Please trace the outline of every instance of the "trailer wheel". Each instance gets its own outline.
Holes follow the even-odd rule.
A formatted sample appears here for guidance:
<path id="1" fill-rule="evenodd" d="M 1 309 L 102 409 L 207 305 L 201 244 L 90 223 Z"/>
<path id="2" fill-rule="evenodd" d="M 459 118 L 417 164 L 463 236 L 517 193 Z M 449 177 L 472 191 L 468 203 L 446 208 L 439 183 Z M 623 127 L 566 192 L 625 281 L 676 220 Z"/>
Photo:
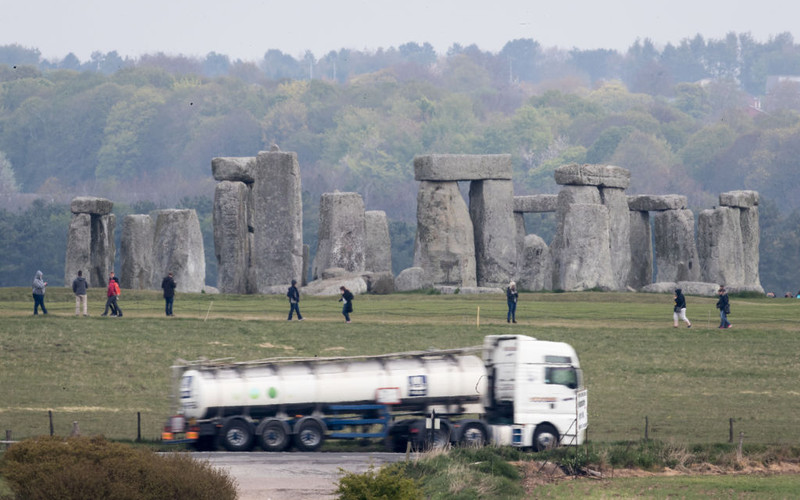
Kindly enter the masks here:
<path id="1" fill-rule="evenodd" d="M 475 447 L 479 447 L 483 446 L 488 442 L 488 438 L 486 429 L 481 423 L 469 423 L 464 426 L 461 436 L 461 444 L 466 446 Z"/>
<path id="2" fill-rule="evenodd" d="M 559 439 L 557 430 L 551 424 L 541 424 L 536 427 L 533 438 L 533 447 L 534 451 L 538 452 L 554 448 L 558 445 Z"/>
<path id="3" fill-rule="evenodd" d="M 261 422 L 256 431 L 258 442 L 262 449 L 269 452 L 277 452 L 285 450 L 290 443 L 288 425 L 282 421 L 275 419 Z"/>
<path id="4" fill-rule="evenodd" d="M 229 421 L 223 428 L 221 437 L 223 446 L 229 451 L 235 452 L 248 451 L 252 449 L 254 442 L 253 430 L 251 424 L 246 421 L 237 418 Z"/>
<path id="5" fill-rule="evenodd" d="M 325 437 L 321 424 L 315 420 L 309 419 L 310 420 L 301 421 L 294 437 L 294 443 L 296 448 L 300 451 L 312 452 L 318 450 L 323 443 Z"/>
<path id="6" fill-rule="evenodd" d="M 194 450 L 202 452 L 213 451 L 217 451 L 217 440 L 216 436 L 201 436 L 191 445 Z"/>

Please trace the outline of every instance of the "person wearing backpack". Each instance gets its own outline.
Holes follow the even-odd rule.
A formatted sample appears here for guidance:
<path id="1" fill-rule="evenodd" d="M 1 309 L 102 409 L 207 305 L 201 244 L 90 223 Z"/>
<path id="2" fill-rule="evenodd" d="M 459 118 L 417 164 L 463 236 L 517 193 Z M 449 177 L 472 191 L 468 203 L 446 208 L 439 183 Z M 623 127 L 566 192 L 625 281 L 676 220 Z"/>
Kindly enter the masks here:
<path id="1" fill-rule="evenodd" d="M 353 312 L 353 308 L 352 304 L 354 296 L 345 286 L 340 286 L 341 295 L 340 302 L 343 302 L 342 314 L 343 314 L 347 323 L 351 322 L 349 314 Z"/>
<path id="2" fill-rule="evenodd" d="M 722 286 L 718 289 L 719 298 L 715 306 L 720 310 L 720 316 L 721 320 L 720 325 L 718 328 L 723 329 L 732 328 L 732 324 L 728 321 L 727 316 L 730 312 L 730 305 L 729 300 L 726 289 Z"/>

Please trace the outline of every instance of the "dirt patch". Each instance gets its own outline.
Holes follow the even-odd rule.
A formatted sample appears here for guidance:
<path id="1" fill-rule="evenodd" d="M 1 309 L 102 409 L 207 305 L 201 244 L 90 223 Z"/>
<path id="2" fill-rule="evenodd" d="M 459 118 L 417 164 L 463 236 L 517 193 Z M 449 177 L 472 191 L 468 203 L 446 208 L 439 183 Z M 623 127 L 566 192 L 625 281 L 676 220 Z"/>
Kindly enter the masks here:
<path id="1" fill-rule="evenodd" d="M 580 475 L 568 475 L 557 465 L 547 462 L 515 462 L 523 477 L 523 486 L 529 495 L 539 486 L 567 480 L 598 479 L 631 478 L 703 475 L 759 475 L 800 474 L 800 464 L 791 462 L 780 462 L 767 465 L 756 463 L 744 463 L 737 466 L 723 467 L 707 463 L 702 463 L 679 469 L 667 468 L 657 471 L 650 471 L 633 468 L 596 470 L 592 469 L 584 469 Z"/>
<path id="2" fill-rule="evenodd" d="M 283 345 L 274 345 L 268 342 L 266 343 L 259 344 L 259 347 L 265 348 L 269 348 L 282 349 L 287 351 L 291 351 L 295 350 L 295 348 L 291 346 Z"/>

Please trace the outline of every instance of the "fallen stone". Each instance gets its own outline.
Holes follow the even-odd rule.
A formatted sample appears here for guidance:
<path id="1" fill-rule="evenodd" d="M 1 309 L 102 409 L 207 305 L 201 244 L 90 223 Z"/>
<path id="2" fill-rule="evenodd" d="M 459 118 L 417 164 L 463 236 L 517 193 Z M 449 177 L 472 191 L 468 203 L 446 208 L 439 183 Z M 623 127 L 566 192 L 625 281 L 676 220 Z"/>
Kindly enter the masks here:
<path id="1" fill-rule="evenodd" d="M 420 267 L 410 267 L 401 271 L 395 279 L 395 290 L 401 292 L 428 289 L 433 288 L 433 282 L 429 279 L 428 279 L 424 269 Z"/>

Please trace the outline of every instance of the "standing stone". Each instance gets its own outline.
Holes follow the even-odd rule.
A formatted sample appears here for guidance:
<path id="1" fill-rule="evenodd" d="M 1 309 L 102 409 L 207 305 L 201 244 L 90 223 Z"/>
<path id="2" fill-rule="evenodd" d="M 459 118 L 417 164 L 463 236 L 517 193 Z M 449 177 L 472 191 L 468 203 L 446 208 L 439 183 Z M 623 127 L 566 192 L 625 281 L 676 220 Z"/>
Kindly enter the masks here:
<path id="1" fill-rule="evenodd" d="M 740 209 L 740 223 L 742 234 L 743 255 L 744 287 L 752 288 L 756 291 L 763 291 L 760 280 L 759 267 L 760 255 L 759 251 L 760 239 L 760 230 L 758 206 L 750 208 L 744 208 Z"/>
<path id="2" fill-rule="evenodd" d="M 91 248 L 92 240 L 91 229 L 92 225 L 91 222 L 92 216 L 88 213 L 73 214 L 70 222 L 68 232 L 66 257 L 65 260 L 65 276 L 64 280 L 65 286 L 70 286 L 77 275 L 77 271 L 81 270 L 83 274 L 90 286 L 95 286 L 95 278 L 92 272 L 91 259 Z"/>
<path id="3" fill-rule="evenodd" d="M 524 237 L 523 251 L 520 254 L 519 259 L 521 263 L 518 278 L 518 288 L 524 290 L 535 291 L 552 289 L 553 264 L 551 255 L 547 245 L 541 237 L 532 234 Z"/>
<path id="4" fill-rule="evenodd" d="M 703 281 L 725 285 L 740 285 L 744 283 L 744 276 L 742 242 L 742 236 L 739 209 L 724 206 L 713 209 L 702 210 L 698 217 L 698 254 L 701 265 L 701 277 Z"/>
<path id="5" fill-rule="evenodd" d="M 420 267 L 409 267 L 400 272 L 395 280 L 395 289 L 400 292 L 407 291 L 411 291 L 425 289 L 429 289 L 433 287 L 433 283 L 427 275 L 424 269 Z"/>
<path id="6" fill-rule="evenodd" d="M 482 181 L 472 181 L 470 187 L 470 201 L 469 210 L 474 229 L 475 253 L 477 282 L 478 286 L 485 287 L 504 286 L 516 273 L 516 231 L 513 214 L 513 186 L 511 180 L 484 180 Z"/>
<path id="7" fill-rule="evenodd" d="M 284 284 L 288 285 L 292 279 L 300 280 L 303 267 L 302 228 L 302 204 L 301 181 L 298 162 L 295 153 L 276 151 L 261 152 L 257 155 L 253 171 L 252 204 L 253 245 L 251 249 L 251 259 L 256 291 L 263 293 L 270 287 Z"/>
<path id="8" fill-rule="evenodd" d="M 689 209 L 669 210 L 657 213 L 654 217 L 654 234 L 657 276 L 656 280 L 660 282 L 699 281 L 701 274 L 694 234 L 694 215 Z"/>
<path id="9" fill-rule="evenodd" d="M 414 266 L 424 268 L 428 280 L 435 284 L 451 285 L 467 287 L 477 286 L 476 276 L 475 249 L 473 227 L 466 204 L 459 190 L 457 182 L 441 182 L 421 181 L 417 199 L 417 231 L 415 243 Z"/>
<path id="10" fill-rule="evenodd" d="M 608 209 L 609 215 L 609 240 L 612 271 L 614 278 L 616 290 L 625 290 L 631 267 L 630 224 L 630 211 L 628 207 L 628 200 L 623 189 L 615 188 L 601 188 L 600 192 L 603 203 Z"/>
<path id="11" fill-rule="evenodd" d="M 360 272 L 365 270 L 366 229 L 364 203 L 359 193 L 336 193 L 323 193 L 320 204 L 320 220 L 318 242 L 318 246 L 313 265 L 313 279 L 321 277 L 323 271 L 329 268 L 340 267 L 349 272 Z"/>
<path id="12" fill-rule="evenodd" d="M 174 273 L 174 278 L 179 292 L 200 292 L 205 284 L 205 262 L 203 244 L 203 240 L 198 217 L 195 209 L 170 209 L 154 211 L 155 223 L 153 249 L 154 256 L 153 289 L 160 289 L 162 279 L 170 271 Z"/>
<path id="13" fill-rule="evenodd" d="M 524 241 L 527 234 L 527 229 L 525 223 L 524 213 L 520 212 L 514 212 L 515 238 L 515 242 L 517 258 L 517 274 L 518 276 L 522 266 L 522 255 L 524 248 Z"/>
<path id="14" fill-rule="evenodd" d="M 569 291 L 597 288 L 609 290 L 614 289 L 616 284 L 611 268 L 608 210 L 605 206 L 597 204 L 572 203 L 563 208 L 560 203 L 558 230 L 553 246 L 554 250 L 553 284 L 554 288 Z"/>
<path id="15" fill-rule="evenodd" d="M 653 283 L 653 252 L 652 235 L 649 212 L 643 211 L 629 210 L 630 228 L 630 268 L 627 281 L 627 285 L 636 290 Z"/>
<path id="16" fill-rule="evenodd" d="M 250 226 L 248 222 L 250 189 L 245 183 L 233 181 L 222 181 L 217 184 L 215 191 L 213 219 L 214 219 L 214 234 L 215 254 L 218 265 L 218 281 L 217 288 L 223 293 L 243 294 L 252 292 L 255 283 L 249 284 L 251 272 L 250 267 L 251 250 L 250 245 Z"/>
<path id="17" fill-rule="evenodd" d="M 120 284 L 122 288 L 135 290 L 150 289 L 153 284 L 153 251 L 154 227 L 152 218 L 145 214 L 128 215 L 123 219 L 120 250 L 121 260 L 121 269 Z"/>
<path id="18" fill-rule="evenodd" d="M 365 258 L 365 270 L 373 272 L 392 272 L 391 243 L 387 218 L 384 211 L 365 211 L 365 218 L 366 241 Z"/>
<path id="19" fill-rule="evenodd" d="M 91 261 L 90 274 L 92 277 L 91 287 L 106 287 L 109 274 L 114 268 L 116 253 L 114 234 L 116 223 L 116 217 L 114 214 L 98 215 L 93 214 L 91 218 L 91 231 L 92 237 L 90 262 Z"/>

